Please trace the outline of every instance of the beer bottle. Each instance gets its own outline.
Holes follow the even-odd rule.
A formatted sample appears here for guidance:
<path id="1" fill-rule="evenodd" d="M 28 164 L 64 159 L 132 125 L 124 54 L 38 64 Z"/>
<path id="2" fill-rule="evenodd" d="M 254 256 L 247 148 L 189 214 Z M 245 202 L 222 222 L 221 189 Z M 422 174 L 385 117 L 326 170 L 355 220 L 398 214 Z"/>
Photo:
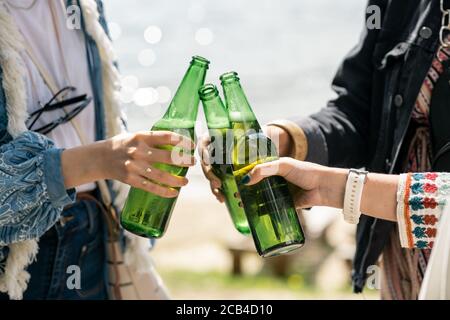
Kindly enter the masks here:
<path id="1" fill-rule="evenodd" d="M 219 95 L 217 88 L 213 84 L 208 84 L 199 89 L 199 93 L 203 106 L 211 141 L 209 148 L 210 163 L 214 173 L 222 182 L 221 190 L 225 198 L 225 203 L 236 229 L 241 233 L 245 235 L 249 235 L 250 231 L 234 176 L 231 161 L 229 146 L 232 146 L 233 141 L 233 137 L 227 111 Z"/>
<path id="2" fill-rule="evenodd" d="M 198 90 L 203 85 L 209 63 L 209 61 L 201 57 L 195 56 L 192 60 L 188 69 L 184 77 L 163 118 L 156 122 L 151 130 L 155 131 L 159 130 L 176 132 L 194 139 L 194 128 L 198 110 L 199 101 Z M 177 198 L 164 198 L 138 188 L 131 188 L 121 215 L 121 223 L 124 228 L 138 235 L 150 238 L 158 238 L 162 236 L 165 231 L 172 212 L 174 208 Z M 155 163 L 154 167 L 178 176 L 185 176 L 187 172 L 187 168 L 171 165 L 159 163 Z M 174 146 L 161 146 L 160 149 L 173 150 Z"/>
<path id="3" fill-rule="evenodd" d="M 271 176 L 264 179 L 255 185 L 249 186 L 241 183 L 242 178 L 257 164 L 278 159 L 276 147 L 270 139 L 264 135 L 242 89 L 237 73 L 229 72 L 220 77 L 234 137 L 234 142 L 232 155 L 233 171 L 236 180 L 252 235 L 258 252 L 261 256 L 266 257 L 287 253 L 303 246 L 305 239 L 286 180 L 279 176 Z"/>

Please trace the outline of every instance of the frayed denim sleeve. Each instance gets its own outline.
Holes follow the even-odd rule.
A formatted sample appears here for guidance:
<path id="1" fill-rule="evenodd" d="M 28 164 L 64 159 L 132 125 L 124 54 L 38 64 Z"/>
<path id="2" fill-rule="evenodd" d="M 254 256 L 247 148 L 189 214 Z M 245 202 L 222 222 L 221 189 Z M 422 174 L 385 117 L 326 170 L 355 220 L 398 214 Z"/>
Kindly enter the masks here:
<path id="1" fill-rule="evenodd" d="M 24 240 L 39 238 L 58 220 L 64 206 L 73 202 L 75 197 L 75 189 L 65 190 L 61 167 L 61 149 L 55 149 L 52 141 L 40 134 L 33 132 L 26 132 L 10 142 L 0 146 L 0 246 Z"/>

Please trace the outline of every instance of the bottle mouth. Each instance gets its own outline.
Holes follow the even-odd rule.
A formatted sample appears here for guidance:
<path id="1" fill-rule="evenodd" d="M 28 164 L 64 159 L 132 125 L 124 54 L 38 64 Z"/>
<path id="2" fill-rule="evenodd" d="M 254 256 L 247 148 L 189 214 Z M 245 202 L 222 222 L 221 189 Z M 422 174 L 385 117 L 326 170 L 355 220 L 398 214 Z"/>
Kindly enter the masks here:
<path id="1" fill-rule="evenodd" d="M 208 68 L 210 61 L 205 58 L 204 58 L 200 56 L 193 56 L 192 59 L 191 64 L 196 64 L 200 66 Z"/>
<path id="2" fill-rule="evenodd" d="M 212 84 L 206 84 L 201 87 L 200 88 L 198 92 L 201 99 L 204 100 L 209 100 L 219 95 L 218 90 L 216 86 Z"/>
<path id="3" fill-rule="evenodd" d="M 238 73 L 234 71 L 230 71 L 230 72 L 225 73 L 220 76 L 220 78 L 222 85 L 227 83 L 239 81 Z"/>

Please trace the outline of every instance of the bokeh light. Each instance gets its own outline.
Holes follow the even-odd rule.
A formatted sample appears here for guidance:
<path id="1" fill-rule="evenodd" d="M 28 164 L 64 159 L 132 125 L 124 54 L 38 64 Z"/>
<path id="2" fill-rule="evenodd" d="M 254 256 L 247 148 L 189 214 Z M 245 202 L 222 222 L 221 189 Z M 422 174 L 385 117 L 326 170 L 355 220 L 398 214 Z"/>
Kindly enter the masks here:
<path id="1" fill-rule="evenodd" d="M 154 88 L 150 87 L 145 87 L 147 88 L 140 88 L 135 92 L 133 97 L 133 101 L 137 106 L 141 106 L 142 107 L 151 105 L 157 101 L 158 99 L 158 94 L 156 90 Z"/>
<path id="2" fill-rule="evenodd" d="M 195 34 L 195 39 L 197 43 L 204 46 L 209 45 L 213 42 L 214 38 L 214 35 L 212 31 L 208 28 L 201 28 L 197 30 Z"/>
<path id="3" fill-rule="evenodd" d="M 139 85 L 139 81 L 137 77 L 133 75 L 126 75 L 128 76 L 123 76 L 121 80 L 121 84 L 122 88 L 127 87 L 125 88 L 137 89 Z"/>
<path id="4" fill-rule="evenodd" d="M 171 91 L 168 87 L 162 86 L 160 86 L 156 88 L 156 90 L 158 94 L 158 102 L 161 103 L 166 103 L 170 101 L 172 94 L 171 96 Z"/>
<path id="5" fill-rule="evenodd" d="M 135 91 L 136 90 L 129 87 L 122 87 L 122 88 L 120 92 L 120 101 L 123 103 L 127 104 L 132 102 L 134 98 Z"/>
<path id="6" fill-rule="evenodd" d="M 127 104 L 127 103 L 131 103 L 133 101 L 135 92 L 139 85 L 139 81 L 137 77 L 133 75 L 126 75 L 128 76 L 123 76 L 121 79 L 121 83 L 120 98 L 121 102 Z"/>
<path id="7" fill-rule="evenodd" d="M 144 49 L 140 51 L 138 55 L 138 60 L 141 66 L 143 66 L 147 67 L 151 66 L 155 63 L 156 59 L 156 55 L 152 49 Z"/>
<path id="8" fill-rule="evenodd" d="M 151 44 L 155 44 L 159 42 L 160 41 L 162 37 L 162 33 L 161 29 L 157 26 L 150 26 L 148 27 L 147 27 L 144 33 L 144 37 L 145 41 Z"/>

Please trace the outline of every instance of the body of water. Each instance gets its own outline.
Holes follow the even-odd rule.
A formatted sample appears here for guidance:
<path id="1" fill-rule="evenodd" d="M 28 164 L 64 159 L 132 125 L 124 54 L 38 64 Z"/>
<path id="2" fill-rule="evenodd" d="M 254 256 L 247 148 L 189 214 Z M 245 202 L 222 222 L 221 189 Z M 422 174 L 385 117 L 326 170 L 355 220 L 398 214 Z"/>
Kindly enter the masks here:
<path id="1" fill-rule="evenodd" d="M 217 83 L 220 74 L 232 70 L 238 72 L 249 99 L 261 123 L 274 119 L 307 115 L 323 107 L 334 95 L 330 88 L 331 80 L 345 54 L 356 44 L 363 25 L 366 1 L 362 0 L 244 0 L 148 0 L 107 0 L 104 5 L 110 22 L 122 74 L 127 77 L 131 89 L 126 92 L 124 102 L 134 101 L 126 104 L 131 130 L 147 129 L 157 120 L 168 105 L 168 94 L 175 91 L 192 55 L 201 55 L 212 61 L 206 80 Z M 156 98 L 153 89 L 158 89 L 161 97 Z M 151 88 L 146 91 L 134 92 L 137 88 Z M 203 123 L 204 119 L 200 111 L 198 121 Z"/>

